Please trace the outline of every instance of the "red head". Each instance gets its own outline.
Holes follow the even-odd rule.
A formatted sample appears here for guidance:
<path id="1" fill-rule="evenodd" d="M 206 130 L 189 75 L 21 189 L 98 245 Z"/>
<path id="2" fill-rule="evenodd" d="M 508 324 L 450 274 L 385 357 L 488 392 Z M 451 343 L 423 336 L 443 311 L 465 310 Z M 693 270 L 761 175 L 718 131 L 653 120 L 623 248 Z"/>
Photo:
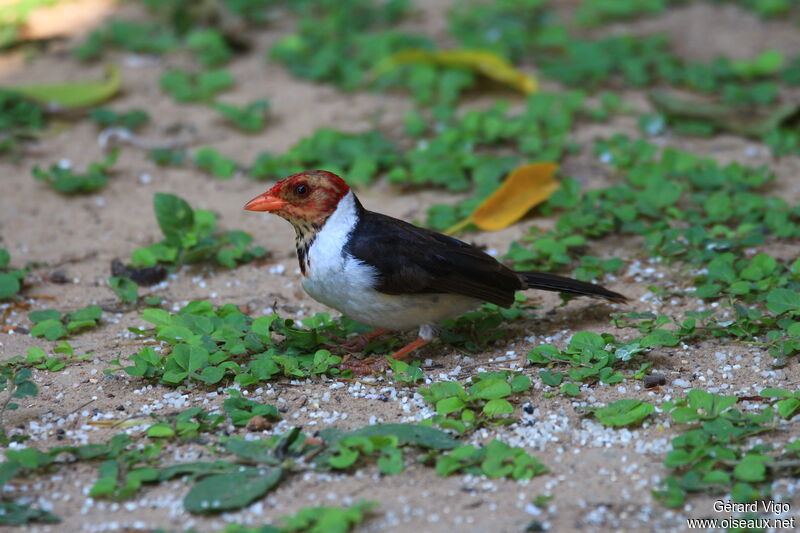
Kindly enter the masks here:
<path id="1" fill-rule="evenodd" d="M 316 170 L 298 173 L 281 180 L 265 193 L 254 198 L 245 205 L 244 209 L 252 211 L 266 211 L 274 213 L 284 218 L 295 225 L 322 225 L 327 218 L 334 212 L 339 202 L 350 190 L 349 186 L 338 176 L 330 172 L 322 170 Z"/>

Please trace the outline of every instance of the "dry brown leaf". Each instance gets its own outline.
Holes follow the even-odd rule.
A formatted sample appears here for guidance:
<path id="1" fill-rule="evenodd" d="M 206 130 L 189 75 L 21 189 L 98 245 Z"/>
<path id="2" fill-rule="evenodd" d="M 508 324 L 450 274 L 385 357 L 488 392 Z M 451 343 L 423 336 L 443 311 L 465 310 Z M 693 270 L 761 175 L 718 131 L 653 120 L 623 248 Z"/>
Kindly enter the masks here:
<path id="1" fill-rule="evenodd" d="M 512 171 L 497 190 L 478 206 L 468 218 L 449 229 L 446 233 L 453 233 L 472 223 L 482 230 L 487 231 L 495 231 L 506 228 L 519 220 L 532 208 L 548 199 L 559 187 L 559 183 L 553 177 L 559 165 L 548 162 L 541 162 L 520 166 Z"/>

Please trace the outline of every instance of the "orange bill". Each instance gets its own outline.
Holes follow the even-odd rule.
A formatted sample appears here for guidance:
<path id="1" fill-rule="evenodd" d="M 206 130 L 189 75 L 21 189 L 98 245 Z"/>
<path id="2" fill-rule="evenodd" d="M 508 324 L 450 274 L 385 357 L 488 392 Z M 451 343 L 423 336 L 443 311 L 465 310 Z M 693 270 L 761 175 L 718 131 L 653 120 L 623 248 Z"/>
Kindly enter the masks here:
<path id="1" fill-rule="evenodd" d="M 244 207 L 245 210 L 256 211 L 265 211 L 269 212 L 281 209 L 286 203 L 284 200 L 266 193 L 258 196 L 249 201 Z"/>

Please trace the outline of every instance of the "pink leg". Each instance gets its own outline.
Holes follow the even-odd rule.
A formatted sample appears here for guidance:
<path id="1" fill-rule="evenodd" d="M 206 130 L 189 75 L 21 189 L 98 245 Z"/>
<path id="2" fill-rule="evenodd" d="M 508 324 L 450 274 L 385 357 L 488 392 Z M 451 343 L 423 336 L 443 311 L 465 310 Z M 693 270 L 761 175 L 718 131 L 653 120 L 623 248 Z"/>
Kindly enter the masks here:
<path id="1" fill-rule="evenodd" d="M 370 357 L 361 361 L 349 362 L 344 362 L 338 366 L 343 369 L 349 369 L 356 375 L 368 375 L 374 373 L 385 371 L 388 366 L 388 362 L 385 357 Z M 397 360 L 404 360 L 408 355 L 431 342 L 431 340 L 426 340 L 419 337 L 394 353 L 390 357 Z"/>
<path id="2" fill-rule="evenodd" d="M 376 329 L 364 334 L 349 338 L 343 338 L 335 336 L 329 336 L 334 343 L 335 344 L 324 344 L 321 346 L 329 350 L 340 349 L 350 353 L 362 351 L 371 341 L 379 336 L 389 332 L 389 330 L 381 329 Z"/>
<path id="3" fill-rule="evenodd" d="M 366 333 L 350 339 L 346 340 L 339 345 L 347 352 L 358 352 L 363 351 L 366 346 L 372 341 L 378 337 L 387 333 L 391 330 L 378 328 Z"/>
<path id="4" fill-rule="evenodd" d="M 426 340 L 420 337 L 419 337 L 391 355 L 392 359 L 402 360 L 411 353 L 424 346 L 430 343 L 432 340 Z"/>

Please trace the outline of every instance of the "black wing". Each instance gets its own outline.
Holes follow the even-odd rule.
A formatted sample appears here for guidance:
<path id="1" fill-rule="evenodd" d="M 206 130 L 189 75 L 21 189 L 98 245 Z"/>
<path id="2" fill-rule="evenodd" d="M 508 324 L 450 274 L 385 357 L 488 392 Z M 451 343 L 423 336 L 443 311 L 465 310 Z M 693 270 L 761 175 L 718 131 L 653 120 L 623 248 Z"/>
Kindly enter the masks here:
<path id="1" fill-rule="evenodd" d="M 476 247 L 454 238 L 377 213 L 361 210 L 359 223 L 355 227 L 345 248 L 346 252 L 377 269 L 381 275 L 375 290 L 388 294 L 439 293 L 458 294 L 481 299 L 507 308 L 513 303 L 515 292 L 525 287 L 519 275 Z"/>

